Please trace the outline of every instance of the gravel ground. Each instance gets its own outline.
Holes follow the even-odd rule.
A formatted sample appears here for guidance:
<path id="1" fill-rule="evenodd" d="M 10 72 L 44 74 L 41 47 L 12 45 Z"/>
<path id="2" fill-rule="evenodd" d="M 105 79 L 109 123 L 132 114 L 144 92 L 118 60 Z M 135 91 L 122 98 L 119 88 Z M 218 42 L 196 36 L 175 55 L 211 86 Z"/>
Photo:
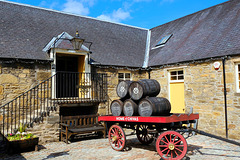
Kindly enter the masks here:
<path id="1" fill-rule="evenodd" d="M 135 135 L 127 136 L 127 151 L 116 151 L 111 148 L 108 142 L 108 139 L 99 139 L 95 137 L 80 139 L 69 144 L 62 142 L 54 142 L 39 146 L 39 151 L 27 152 L 19 154 L 10 155 L 2 154 L 0 155 L 0 159 L 13 160 L 13 159 L 26 160 L 44 160 L 48 159 L 65 160 L 96 160 L 100 159 L 123 160 L 146 160 L 161 159 L 156 151 L 154 143 L 147 145 L 142 145 L 137 139 Z M 235 145 L 201 135 L 196 135 L 191 137 L 187 138 L 188 147 L 188 151 L 184 159 L 189 160 L 210 160 L 214 159 L 221 160 L 240 160 L 240 146 Z"/>

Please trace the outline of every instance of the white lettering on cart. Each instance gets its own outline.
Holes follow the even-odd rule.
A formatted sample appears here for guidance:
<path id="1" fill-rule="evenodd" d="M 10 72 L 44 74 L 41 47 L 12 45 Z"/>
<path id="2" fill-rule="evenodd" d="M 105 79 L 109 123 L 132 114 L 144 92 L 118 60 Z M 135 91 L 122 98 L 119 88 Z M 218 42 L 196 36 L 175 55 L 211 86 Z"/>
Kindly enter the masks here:
<path id="1" fill-rule="evenodd" d="M 116 121 L 139 121 L 138 117 L 116 117 Z"/>
<path id="2" fill-rule="evenodd" d="M 116 117 L 116 120 L 119 121 L 124 121 L 124 117 Z"/>
<path id="3" fill-rule="evenodd" d="M 138 121 L 138 117 L 126 117 L 125 120 L 128 121 Z"/>

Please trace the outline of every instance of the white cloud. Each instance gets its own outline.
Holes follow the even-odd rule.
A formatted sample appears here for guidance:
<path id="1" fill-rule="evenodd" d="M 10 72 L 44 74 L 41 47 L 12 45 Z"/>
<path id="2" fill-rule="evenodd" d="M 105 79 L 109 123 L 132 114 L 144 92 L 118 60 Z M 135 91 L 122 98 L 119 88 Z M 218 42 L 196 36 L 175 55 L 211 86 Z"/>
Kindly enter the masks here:
<path id="1" fill-rule="evenodd" d="M 42 7 L 53 9 L 57 7 L 58 5 L 59 7 L 59 3 L 57 2 L 48 3 L 48 2 L 44 0 L 40 2 L 39 6 Z"/>
<path id="2" fill-rule="evenodd" d="M 67 0 L 67 1 L 64 5 L 63 3 L 63 7 L 64 7 L 62 11 L 78 14 L 83 15 L 87 15 L 89 14 L 89 10 L 88 6 L 93 6 L 94 4 L 94 0 Z"/>
<path id="3" fill-rule="evenodd" d="M 103 14 L 97 17 L 98 19 L 114 22 L 120 22 L 126 19 L 130 18 L 130 13 L 126 11 L 122 10 L 124 9 L 119 8 L 118 10 L 114 10 L 113 13 L 109 14 Z"/>

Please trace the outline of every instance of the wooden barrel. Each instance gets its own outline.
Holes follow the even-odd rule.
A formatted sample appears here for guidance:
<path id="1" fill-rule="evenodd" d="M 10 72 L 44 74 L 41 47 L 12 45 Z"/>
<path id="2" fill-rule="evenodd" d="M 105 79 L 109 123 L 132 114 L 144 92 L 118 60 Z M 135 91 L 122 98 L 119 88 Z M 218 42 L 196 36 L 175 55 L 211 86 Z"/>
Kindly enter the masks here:
<path id="1" fill-rule="evenodd" d="M 110 106 L 111 110 L 113 116 L 118 116 L 122 115 L 123 105 L 123 104 L 122 100 L 118 99 L 117 100 L 113 100 Z"/>
<path id="2" fill-rule="evenodd" d="M 167 98 L 160 97 L 147 97 L 143 99 L 139 102 L 138 108 L 138 112 L 140 116 L 158 116 L 169 115 L 171 110 L 171 105 Z"/>
<path id="3" fill-rule="evenodd" d="M 138 106 L 136 102 L 135 103 L 132 99 L 128 99 L 124 101 L 123 108 L 123 112 L 125 116 L 134 116 L 138 115 Z"/>
<path id="4" fill-rule="evenodd" d="M 143 80 L 136 81 L 131 83 L 129 87 L 129 93 L 132 99 L 135 100 L 139 100 L 147 96 L 152 97 L 156 96 L 160 93 L 161 87 L 160 89 L 160 85 L 157 80 L 151 79 L 141 79 Z"/>
<path id="5" fill-rule="evenodd" d="M 126 98 L 124 99 L 129 98 L 130 98 L 129 92 L 128 92 L 130 84 L 133 82 L 131 81 L 123 81 L 119 82 L 116 89 L 117 95 L 121 98 Z"/>

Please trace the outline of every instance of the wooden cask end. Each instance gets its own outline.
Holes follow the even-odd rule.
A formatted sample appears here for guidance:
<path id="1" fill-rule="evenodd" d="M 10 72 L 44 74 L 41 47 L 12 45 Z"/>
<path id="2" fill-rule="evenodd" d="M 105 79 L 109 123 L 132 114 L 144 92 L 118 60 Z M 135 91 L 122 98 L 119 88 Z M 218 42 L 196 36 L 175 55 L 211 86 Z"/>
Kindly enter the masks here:
<path id="1" fill-rule="evenodd" d="M 122 115 L 123 107 L 123 102 L 119 99 L 115 100 L 113 100 L 110 106 L 111 111 L 113 116 L 118 116 Z"/>
<path id="2" fill-rule="evenodd" d="M 143 80 L 136 81 L 131 83 L 129 87 L 129 93 L 132 99 L 135 100 L 140 100 L 142 98 L 147 97 L 145 96 L 153 97 L 157 96 L 160 92 L 161 88 L 159 82 L 153 79 L 141 79 Z"/>
<path id="3" fill-rule="evenodd" d="M 116 89 L 117 95 L 121 98 L 126 98 L 124 99 L 129 98 L 130 98 L 129 92 L 128 92 L 130 84 L 133 82 L 131 81 L 123 81 L 119 82 Z"/>
<path id="4" fill-rule="evenodd" d="M 125 116 L 134 116 L 138 115 L 138 107 L 137 103 L 130 99 L 128 99 L 124 101 L 123 108 L 123 112 Z"/>
<path id="5" fill-rule="evenodd" d="M 169 115 L 171 110 L 171 105 L 167 98 L 160 97 L 149 97 L 142 99 L 139 103 L 138 108 L 138 112 L 140 116 L 148 117 L 149 116 L 160 116 Z"/>

